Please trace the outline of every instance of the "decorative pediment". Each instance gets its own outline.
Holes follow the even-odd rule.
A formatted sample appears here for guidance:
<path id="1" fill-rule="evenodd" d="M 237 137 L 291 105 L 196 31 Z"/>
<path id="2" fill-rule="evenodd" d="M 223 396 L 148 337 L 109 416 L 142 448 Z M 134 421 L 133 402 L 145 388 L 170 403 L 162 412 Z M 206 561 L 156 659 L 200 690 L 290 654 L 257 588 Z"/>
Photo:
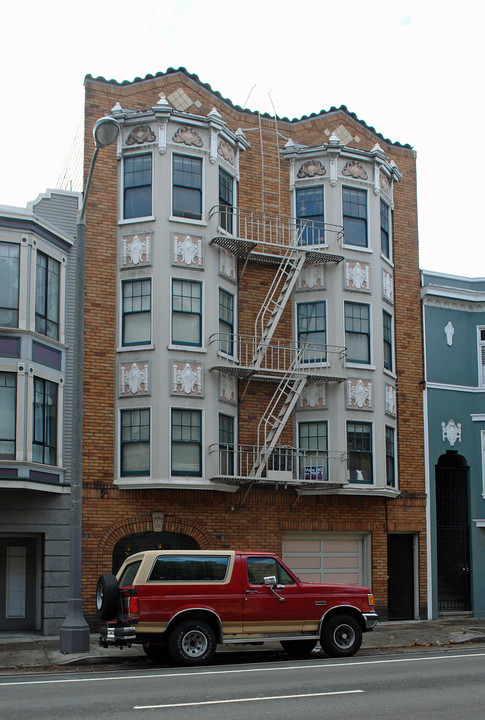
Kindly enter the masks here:
<path id="1" fill-rule="evenodd" d="M 343 175 L 357 179 L 368 180 L 368 174 L 362 165 L 362 164 L 356 161 L 348 161 L 342 171 Z"/>
<path id="2" fill-rule="evenodd" d="M 155 141 L 156 137 L 149 125 L 139 125 L 134 128 L 130 133 L 126 141 L 126 145 L 130 146 L 137 144 L 141 144 Z"/>
<path id="3" fill-rule="evenodd" d="M 194 128 L 187 126 L 178 129 L 172 138 L 175 143 L 184 144 L 189 146 L 202 147 L 203 143 L 202 139 L 199 134 Z"/>
<path id="4" fill-rule="evenodd" d="M 324 176 L 326 173 L 326 169 L 320 161 L 316 160 L 308 160 L 302 164 L 297 174 L 297 178 L 301 179 L 304 178 L 311 178 L 317 176 Z"/>

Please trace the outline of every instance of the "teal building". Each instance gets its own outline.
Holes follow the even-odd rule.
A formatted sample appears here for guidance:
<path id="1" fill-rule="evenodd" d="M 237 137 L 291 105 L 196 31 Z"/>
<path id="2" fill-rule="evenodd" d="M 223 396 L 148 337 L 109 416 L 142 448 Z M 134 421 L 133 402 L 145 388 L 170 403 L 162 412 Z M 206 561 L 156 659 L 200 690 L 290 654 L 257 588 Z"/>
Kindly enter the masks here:
<path id="1" fill-rule="evenodd" d="M 428 568 L 429 578 L 428 617 L 463 614 L 485 617 L 485 278 L 473 279 L 422 271 L 426 461 L 428 505 Z"/>

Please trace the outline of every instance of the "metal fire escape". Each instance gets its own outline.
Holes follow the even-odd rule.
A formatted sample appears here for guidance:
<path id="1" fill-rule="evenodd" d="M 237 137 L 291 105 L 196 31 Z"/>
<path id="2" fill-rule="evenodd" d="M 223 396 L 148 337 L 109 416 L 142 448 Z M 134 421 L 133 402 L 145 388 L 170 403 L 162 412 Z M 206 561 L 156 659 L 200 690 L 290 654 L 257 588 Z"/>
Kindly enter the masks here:
<path id="1" fill-rule="evenodd" d="M 345 376 L 331 372 L 328 366 L 312 362 L 312 347 L 308 344 L 283 344 L 272 341 L 279 322 L 291 296 L 302 269 L 307 265 L 315 263 L 340 263 L 344 256 L 330 252 L 320 236 L 317 243 L 309 243 L 308 225 L 291 218 L 276 218 L 251 212 L 231 209 L 233 234 L 214 236 L 210 243 L 224 249 L 245 262 L 243 273 L 248 261 L 276 266 L 275 275 L 255 321 L 253 338 L 248 339 L 234 338 L 238 349 L 233 360 L 219 357 L 212 365 L 212 369 L 240 377 L 279 380 L 277 388 L 258 425 L 257 449 L 252 456 L 252 466 L 238 476 L 250 483 L 248 491 L 254 482 L 262 480 L 278 441 L 306 384 L 311 378 L 326 382 L 331 381 L 342 382 Z M 325 232 L 334 236 L 337 241 L 341 240 L 343 232 L 341 227 L 326 225 Z M 210 217 L 228 210 L 216 207 L 211 213 Z M 222 218 L 219 225 L 225 228 L 229 226 L 226 218 Z M 344 347 L 336 351 L 340 358 L 344 357 Z M 303 242 L 303 230 L 307 233 Z"/>

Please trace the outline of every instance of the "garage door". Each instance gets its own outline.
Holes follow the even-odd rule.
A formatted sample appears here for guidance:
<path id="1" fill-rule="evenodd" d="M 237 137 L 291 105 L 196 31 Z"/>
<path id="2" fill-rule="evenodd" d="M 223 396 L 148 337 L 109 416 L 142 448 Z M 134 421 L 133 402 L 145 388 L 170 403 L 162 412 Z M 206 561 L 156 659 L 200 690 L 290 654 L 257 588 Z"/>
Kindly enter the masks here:
<path id="1" fill-rule="evenodd" d="M 369 550 L 370 546 L 369 537 L 361 534 L 335 535 L 331 533 L 317 536 L 299 535 L 286 535 L 283 539 L 283 557 L 286 564 L 304 581 L 338 583 L 361 585 L 370 585 L 370 565 Z"/>

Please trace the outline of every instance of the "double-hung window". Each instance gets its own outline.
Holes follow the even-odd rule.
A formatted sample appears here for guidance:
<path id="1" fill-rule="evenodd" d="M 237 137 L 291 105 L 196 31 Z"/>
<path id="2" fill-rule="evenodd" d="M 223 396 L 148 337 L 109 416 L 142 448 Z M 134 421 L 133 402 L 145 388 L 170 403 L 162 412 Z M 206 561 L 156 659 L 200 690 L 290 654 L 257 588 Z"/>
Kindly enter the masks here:
<path id="1" fill-rule="evenodd" d="M 202 284 L 197 281 L 174 279 L 172 282 L 172 344 L 194 346 L 201 346 L 202 342 Z"/>
<path id="2" fill-rule="evenodd" d="M 385 429 L 386 459 L 386 475 L 387 485 L 391 487 L 395 487 L 396 481 L 395 458 L 395 432 L 393 428 L 386 426 Z"/>
<path id="3" fill-rule="evenodd" d="M 233 190 L 234 180 L 230 175 L 221 168 L 219 170 L 219 201 L 220 223 L 220 227 L 229 233 L 233 233 L 233 211 L 234 205 Z"/>
<path id="4" fill-rule="evenodd" d="M 123 281 L 122 286 L 122 346 L 151 344 L 151 279 L 137 280 Z"/>
<path id="5" fill-rule="evenodd" d="M 391 258 L 390 231 L 390 211 L 389 206 L 382 198 L 380 201 L 380 215 L 381 237 L 381 251 L 384 256 L 385 257 L 390 260 Z"/>
<path id="6" fill-rule="evenodd" d="M 324 190 L 323 186 L 301 188 L 296 190 L 296 208 L 297 226 L 301 234 L 299 243 L 302 245 L 316 245 L 324 243 Z"/>
<path id="7" fill-rule="evenodd" d="M 173 155 L 173 196 L 172 211 L 174 216 L 198 220 L 202 219 L 202 159 L 194 157 L 181 155 Z"/>
<path id="8" fill-rule="evenodd" d="M 383 360 L 385 369 L 392 371 L 393 367 L 393 343 L 392 320 L 392 316 L 387 312 L 383 310 L 383 354 L 384 358 Z"/>
<path id="9" fill-rule="evenodd" d="M 35 331 L 55 340 L 59 339 L 59 295 L 60 263 L 44 253 L 38 251 L 36 261 L 36 288 L 35 311 Z"/>
<path id="10" fill-rule="evenodd" d="M 120 456 L 120 472 L 121 476 L 146 476 L 150 474 L 150 411 L 147 407 L 140 409 L 126 409 L 121 411 Z"/>
<path id="11" fill-rule="evenodd" d="M 297 329 L 298 343 L 300 347 L 308 344 L 308 348 L 303 352 L 303 362 L 321 362 L 326 360 L 326 304 L 324 300 L 319 302 L 301 303 L 297 303 Z"/>
<path id="12" fill-rule="evenodd" d="M 220 466 L 219 471 L 221 475 L 234 475 L 234 417 L 223 414 L 219 414 L 219 450 Z"/>
<path id="13" fill-rule="evenodd" d="M 221 288 L 220 287 L 219 292 L 219 350 L 232 357 L 234 350 L 234 296 Z"/>
<path id="14" fill-rule="evenodd" d="M 52 465 L 57 465 L 57 446 L 58 388 L 56 384 L 36 376 L 34 382 L 33 430 L 33 439 L 32 450 L 34 462 Z"/>
<path id="15" fill-rule="evenodd" d="M 147 217 L 152 215 L 152 154 L 143 154 L 141 155 L 127 156 L 124 160 L 124 203 L 123 218 L 128 219 L 142 217 Z"/>
<path id="16" fill-rule="evenodd" d="M 348 476 L 349 482 L 354 483 L 370 484 L 373 482 L 372 439 L 372 427 L 370 423 L 358 422 L 348 422 L 347 427 Z"/>
<path id="17" fill-rule="evenodd" d="M 171 469 L 172 475 L 202 476 L 202 412 L 197 410 L 174 409 L 171 414 Z"/>
<path id="18" fill-rule="evenodd" d="M 0 242 L 0 327 L 18 327 L 19 291 L 19 263 L 20 259 L 19 244 Z"/>
<path id="19" fill-rule="evenodd" d="M 345 244 L 366 248 L 368 245 L 367 230 L 367 191 L 348 187 L 343 187 L 342 193 L 344 239 Z"/>
<path id="20" fill-rule="evenodd" d="M 0 372 L 0 459 L 15 459 L 16 435 L 16 406 L 17 384 L 16 374 L 11 372 Z"/>
<path id="21" fill-rule="evenodd" d="M 300 462 L 302 466 L 300 469 L 300 478 L 307 480 L 328 480 L 328 440 L 327 423 L 324 421 L 316 422 L 300 422 L 298 427 L 299 433 L 299 448 L 301 452 Z"/>
<path id="22" fill-rule="evenodd" d="M 345 302 L 344 306 L 345 318 L 345 339 L 347 351 L 347 362 L 370 363 L 370 320 L 369 305 L 365 304 L 350 302 Z"/>

